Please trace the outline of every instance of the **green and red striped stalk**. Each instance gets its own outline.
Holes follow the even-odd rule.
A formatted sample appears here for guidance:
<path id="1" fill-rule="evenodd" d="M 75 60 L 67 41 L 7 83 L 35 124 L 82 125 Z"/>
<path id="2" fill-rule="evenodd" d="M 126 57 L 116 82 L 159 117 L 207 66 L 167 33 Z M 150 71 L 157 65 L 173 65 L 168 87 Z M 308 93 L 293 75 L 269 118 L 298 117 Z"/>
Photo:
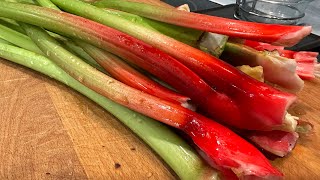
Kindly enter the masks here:
<path id="1" fill-rule="evenodd" d="M 102 0 L 95 3 L 95 6 L 112 8 L 131 13 L 150 18 L 156 20 L 173 24 L 196 29 L 215 33 L 227 35 L 231 37 L 235 37 L 254 40 L 258 41 L 287 46 L 292 46 L 300 41 L 302 38 L 311 33 L 311 26 L 290 26 L 282 25 L 266 24 L 234 20 L 218 17 L 183 11 L 171 8 L 161 7 L 159 5 L 155 5 L 138 2 L 133 2 L 125 0 Z"/>

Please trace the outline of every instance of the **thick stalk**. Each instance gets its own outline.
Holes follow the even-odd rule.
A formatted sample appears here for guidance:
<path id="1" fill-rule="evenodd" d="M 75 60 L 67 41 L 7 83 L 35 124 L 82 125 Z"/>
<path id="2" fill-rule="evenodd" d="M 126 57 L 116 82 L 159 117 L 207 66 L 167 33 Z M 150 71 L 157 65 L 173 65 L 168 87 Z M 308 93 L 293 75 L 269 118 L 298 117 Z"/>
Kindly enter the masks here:
<path id="1" fill-rule="evenodd" d="M 137 2 L 132 2 L 125 0 L 103 0 L 95 3 L 95 6 L 112 8 L 146 17 L 156 20 L 173 24 L 205 31 L 246 39 L 247 39 L 287 46 L 292 46 L 299 42 L 304 37 L 311 33 L 311 26 L 292 26 L 268 24 L 250 22 L 235 20 L 212 16 L 188 12 L 170 8 L 162 7 L 155 5 Z"/>
<path id="2" fill-rule="evenodd" d="M 240 72 L 230 65 L 220 60 L 201 51 L 168 37 L 120 18 L 114 16 L 106 11 L 75 0 L 68 0 L 66 4 L 65 0 L 50 0 L 65 10 L 95 20 L 104 24 L 118 29 L 145 41 L 150 44 L 166 52 L 176 58 L 195 72 L 213 87 L 217 91 L 225 93 L 225 97 L 232 99 L 241 114 L 234 113 L 233 115 L 238 117 L 228 118 L 222 120 L 228 124 L 239 128 L 261 130 L 271 130 L 278 126 L 282 126 L 284 117 L 286 113 L 286 109 L 292 104 L 296 97 L 291 94 L 283 93 L 263 83 L 259 82 Z"/>
<path id="3" fill-rule="evenodd" d="M 1 57 L 24 66 L 51 77 L 74 89 L 95 102 L 108 111 L 128 127 L 157 153 L 158 153 L 163 160 L 171 167 L 180 178 L 185 180 L 192 179 L 213 179 L 211 180 L 219 179 L 217 171 L 209 167 L 185 141 L 164 125 L 147 117 L 126 108 L 102 96 L 81 84 L 70 76 L 50 60 L 43 56 L 37 54 L 17 47 L 5 45 L 1 41 L 0 46 L 0 57 Z"/>

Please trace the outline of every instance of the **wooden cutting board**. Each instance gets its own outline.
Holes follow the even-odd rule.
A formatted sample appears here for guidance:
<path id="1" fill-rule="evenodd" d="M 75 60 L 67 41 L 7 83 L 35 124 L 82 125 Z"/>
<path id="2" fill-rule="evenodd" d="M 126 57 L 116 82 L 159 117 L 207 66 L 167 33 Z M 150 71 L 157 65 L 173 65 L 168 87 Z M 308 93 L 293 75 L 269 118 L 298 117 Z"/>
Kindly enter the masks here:
<path id="1" fill-rule="evenodd" d="M 177 178 L 170 169 L 152 150 L 107 112 L 94 103 L 75 91 L 57 82 L 21 66 L 0 59 L 0 179 L 150 179 L 173 179 Z M 299 102 L 290 109 L 292 113 L 314 124 L 314 133 L 308 136 L 303 136 L 294 150 L 288 157 L 275 159 L 271 162 L 285 173 L 286 179 L 320 179 L 320 122 L 320 79 L 306 82 L 304 91 L 299 94 Z"/>

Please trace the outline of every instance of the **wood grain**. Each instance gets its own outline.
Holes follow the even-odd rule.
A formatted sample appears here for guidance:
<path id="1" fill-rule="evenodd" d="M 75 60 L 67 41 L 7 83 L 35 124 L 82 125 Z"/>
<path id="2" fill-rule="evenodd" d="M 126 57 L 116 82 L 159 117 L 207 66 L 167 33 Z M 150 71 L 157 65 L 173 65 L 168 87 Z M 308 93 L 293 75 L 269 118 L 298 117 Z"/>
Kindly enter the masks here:
<path id="1" fill-rule="evenodd" d="M 76 92 L 61 84 L 30 70 L 3 60 L 0 60 L 0 142 L 0 179 L 150 179 L 175 179 L 176 177 L 160 158 L 138 138 L 107 112 L 91 101 Z M 284 172 L 286 179 L 320 179 L 320 173 L 320 138 L 319 124 L 320 112 L 320 79 L 306 82 L 304 91 L 299 94 L 299 100 L 290 111 L 301 118 L 314 124 L 314 133 L 308 136 L 301 137 L 294 151 L 287 157 L 274 159 L 272 163 Z"/>

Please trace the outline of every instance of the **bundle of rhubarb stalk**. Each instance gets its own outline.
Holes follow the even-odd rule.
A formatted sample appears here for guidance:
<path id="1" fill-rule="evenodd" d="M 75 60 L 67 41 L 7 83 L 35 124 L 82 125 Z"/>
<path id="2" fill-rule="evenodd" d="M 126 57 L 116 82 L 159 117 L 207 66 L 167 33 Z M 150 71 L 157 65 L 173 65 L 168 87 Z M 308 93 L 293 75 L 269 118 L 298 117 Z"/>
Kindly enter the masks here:
<path id="1" fill-rule="evenodd" d="M 313 125 L 287 113 L 288 108 L 297 100 L 296 94 L 303 89 L 304 81 L 320 75 L 316 52 L 296 52 L 283 49 L 297 43 L 311 32 L 311 26 L 293 26 L 262 24 L 228 19 L 189 12 L 188 6 L 172 7 L 158 0 L 105 0 L 95 1 L 63 0 L 0 0 L 0 57 L 27 67 L 51 77 L 78 91 L 103 107 L 127 126 L 151 147 L 172 169 L 182 179 L 280 179 L 284 176 L 279 170 L 272 166 L 262 151 L 281 157 L 288 155 L 294 147 L 301 133 L 309 133 Z M 142 125 L 134 121 L 145 121 L 149 123 Z M 176 131 L 169 129 L 167 125 L 176 128 Z M 156 133 L 158 139 L 150 138 Z M 166 141 L 175 143 L 160 143 Z"/>

